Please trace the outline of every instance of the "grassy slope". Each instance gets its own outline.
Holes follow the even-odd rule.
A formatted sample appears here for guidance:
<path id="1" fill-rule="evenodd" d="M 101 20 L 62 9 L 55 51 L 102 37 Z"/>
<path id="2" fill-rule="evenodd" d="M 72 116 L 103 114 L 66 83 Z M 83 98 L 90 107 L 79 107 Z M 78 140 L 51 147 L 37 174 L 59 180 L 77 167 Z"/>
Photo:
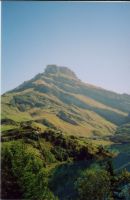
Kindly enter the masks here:
<path id="1" fill-rule="evenodd" d="M 3 98 L 2 109 L 2 118 L 9 118 L 13 120 L 18 122 L 30 120 L 45 119 L 46 119 L 57 127 L 57 128 L 62 130 L 67 133 L 77 135 L 85 136 L 89 136 L 95 131 L 94 133 L 98 135 L 103 134 L 101 135 L 111 134 L 115 128 L 116 126 L 110 122 L 101 117 L 97 114 L 92 111 L 81 109 L 83 108 L 73 107 L 72 105 L 71 109 L 78 114 L 83 121 L 79 121 L 78 119 L 75 119 L 78 125 L 76 125 L 76 126 L 61 119 L 57 116 L 56 115 L 58 110 L 64 110 L 67 114 L 70 108 L 70 107 L 60 103 L 60 107 L 55 104 L 50 103 L 50 108 L 49 106 L 42 109 L 40 108 L 35 108 L 35 107 L 28 110 L 29 111 L 20 112 L 18 108 L 8 104 L 10 102 L 12 98 L 12 94 L 9 94 Z M 50 98 L 53 99 L 57 104 L 58 100 L 54 97 Z M 46 94 L 45 96 L 49 103 L 49 99 Z M 6 125 L 4 125 L 3 129 L 6 129 Z M 34 97 L 35 95 L 36 97 L 37 93 L 36 91 L 36 95 L 34 91 Z M 20 94 L 21 96 L 24 94 Z M 15 94 L 13 94 L 13 95 L 17 95 Z M 40 95 L 43 96 L 43 94 Z M 25 95 L 25 90 L 24 93 Z M 34 115 L 32 114 L 35 113 Z M 44 125 L 39 125 L 42 126 Z"/>
<path id="2" fill-rule="evenodd" d="M 124 96 L 108 91 L 104 90 L 100 88 L 83 83 L 74 76 L 71 76 L 71 74 L 66 74 L 61 72 L 57 74 L 51 74 L 47 73 L 39 74 L 29 81 L 25 82 L 13 91 L 7 93 L 2 96 L 2 118 L 4 119 L 8 118 L 18 122 L 32 120 L 47 119 L 51 123 L 57 128 L 62 130 L 70 134 L 85 136 L 97 135 L 108 135 L 112 134 L 115 130 L 117 125 L 121 124 L 128 113 L 127 114 L 129 100 L 129 96 Z M 59 116 L 59 112 L 66 114 L 67 121 L 60 117 Z M 40 127 L 45 128 L 45 124 L 39 124 Z M 75 122 L 76 125 L 72 124 L 69 120 L 70 119 Z M 6 125 L 2 128 L 6 129 Z M 8 125 L 7 129 L 9 129 Z"/>

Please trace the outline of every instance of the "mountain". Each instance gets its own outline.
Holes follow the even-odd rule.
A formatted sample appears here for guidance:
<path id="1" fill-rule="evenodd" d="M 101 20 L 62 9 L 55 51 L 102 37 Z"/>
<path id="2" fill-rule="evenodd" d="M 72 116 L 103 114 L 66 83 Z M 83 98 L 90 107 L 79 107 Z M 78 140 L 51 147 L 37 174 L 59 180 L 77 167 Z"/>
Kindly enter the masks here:
<path id="1" fill-rule="evenodd" d="M 78 78 L 73 71 L 66 67 L 62 67 L 54 65 L 48 65 L 43 73 L 38 74 L 30 80 L 25 82 L 14 89 L 2 95 L 2 131 L 6 130 L 19 127 L 20 122 L 31 122 L 42 129 L 49 127 L 55 129 L 61 130 L 65 133 L 72 135 L 83 136 L 88 137 L 92 136 L 96 137 L 99 136 L 112 135 L 115 131 L 117 127 L 123 125 L 127 117 L 130 112 L 130 95 L 126 94 L 120 94 L 98 87 L 85 83 L 78 79 Z"/>

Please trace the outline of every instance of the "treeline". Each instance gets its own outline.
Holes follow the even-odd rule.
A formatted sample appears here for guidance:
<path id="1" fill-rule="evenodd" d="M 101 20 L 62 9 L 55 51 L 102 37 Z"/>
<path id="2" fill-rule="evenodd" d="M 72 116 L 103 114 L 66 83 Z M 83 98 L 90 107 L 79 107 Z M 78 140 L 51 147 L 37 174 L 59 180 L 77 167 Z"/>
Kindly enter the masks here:
<path id="1" fill-rule="evenodd" d="M 86 160 L 91 160 L 99 157 L 101 158 L 112 157 L 112 153 L 111 153 L 103 148 L 102 146 L 96 147 L 95 148 L 92 144 L 86 143 L 88 144 L 83 143 L 79 138 L 72 135 L 73 136 L 67 136 L 63 135 L 63 133 L 49 129 L 42 134 L 41 133 L 41 137 L 43 137 L 48 141 L 52 143 L 53 147 L 51 150 L 51 151 L 55 156 L 57 160 L 61 161 L 65 161 L 71 158 L 75 161 Z"/>

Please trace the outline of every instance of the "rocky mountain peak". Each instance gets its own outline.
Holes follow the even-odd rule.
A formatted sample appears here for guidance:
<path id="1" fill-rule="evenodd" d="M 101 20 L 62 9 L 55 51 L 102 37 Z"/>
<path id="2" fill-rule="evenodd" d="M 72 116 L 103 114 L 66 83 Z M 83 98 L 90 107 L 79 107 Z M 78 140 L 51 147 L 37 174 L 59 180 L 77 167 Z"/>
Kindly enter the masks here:
<path id="1" fill-rule="evenodd" d="M 77 77 L 75 73 L 71 70 L 68 68 L 63 66 L 51 65 L 47 65 L 46 69 L 45 70 L 45 75 L 49 75 L 52 74 L 57 75 L 61 76 L 59 75 L 63 76 L 62 75 L 70 77 L 74 79 L 77 79 Z"/>

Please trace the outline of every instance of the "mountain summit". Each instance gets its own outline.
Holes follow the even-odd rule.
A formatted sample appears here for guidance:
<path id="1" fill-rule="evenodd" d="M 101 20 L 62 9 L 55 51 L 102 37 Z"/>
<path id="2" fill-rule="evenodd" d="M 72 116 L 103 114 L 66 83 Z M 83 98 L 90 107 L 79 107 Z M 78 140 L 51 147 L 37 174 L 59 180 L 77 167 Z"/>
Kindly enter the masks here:
<path id="1" fill-rule="evenodd" d="M 64 76 L 68 76 L 70 78 L 77 79 L 77 78 L 76 74 L 67 67 L 63 67 L 55 65 L 47 65 L 47 66 L 44 73 L 46 75 L 51 75 Z"/>
<path id="2" fill-rule="evenodd" d="M 60 67 L 56 65 L 48 65 L 46 68 L 44 73 L 40 73 L 30 80 L 25 82 L 16 88 L 2 95 L 2 122 L 4 123 L 5 129 L 13 127 L 24 121 L 30 121 L 34 123 L 38 126 L 44 129 L 48 127 L 55 129 L 61 130 L 65 133 L 73 135 L 87 136 L 92 136 L 111 135 L 115 131 L 117 126 L 122 125 L 130 112 L 130 95 L 123 95 L 119 94 L 88 84 L 81 82 L 77 77 L 73 71 L 66 67 Z"/>

